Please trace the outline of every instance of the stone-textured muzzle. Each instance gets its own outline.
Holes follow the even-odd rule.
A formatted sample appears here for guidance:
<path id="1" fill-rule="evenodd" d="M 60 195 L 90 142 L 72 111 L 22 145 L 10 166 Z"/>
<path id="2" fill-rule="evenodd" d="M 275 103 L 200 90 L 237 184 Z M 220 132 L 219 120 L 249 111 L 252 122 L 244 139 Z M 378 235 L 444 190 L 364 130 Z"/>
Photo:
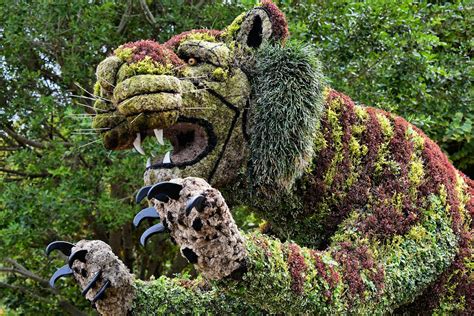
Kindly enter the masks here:
<path id="1" fill-rule="evenodd" d="M 138 134 L 146 134 L 155 129 L 163 129 L 171 126 L 177 122 L 182 104 L 181 91 L 182 93 L 181 82 L 177 77 L 182 67 L 182 62 L 171 50 L 153 41 L 141 41 L 122 45 L 114 52 L 115 56 L 108 57 L 99 64 L 96 71 L 97 81 L 95 92 L 99 99 L 94 105 L 97 113 L 92 126 L 101 134 L 106 148 L 114 150 L 131 148 Z"/>

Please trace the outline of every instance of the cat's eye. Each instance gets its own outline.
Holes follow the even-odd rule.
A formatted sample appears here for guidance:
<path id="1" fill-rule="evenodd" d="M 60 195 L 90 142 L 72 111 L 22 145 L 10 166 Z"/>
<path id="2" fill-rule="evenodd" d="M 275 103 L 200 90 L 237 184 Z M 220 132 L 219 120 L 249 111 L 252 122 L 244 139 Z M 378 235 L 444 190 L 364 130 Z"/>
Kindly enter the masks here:
<path id="1" fill-rule="evenodd" d="M 190 66 L 193 66 L 197 64 L 197 60 L 194 58 L 189 58 L 188 61 L 187 61 Z"/>

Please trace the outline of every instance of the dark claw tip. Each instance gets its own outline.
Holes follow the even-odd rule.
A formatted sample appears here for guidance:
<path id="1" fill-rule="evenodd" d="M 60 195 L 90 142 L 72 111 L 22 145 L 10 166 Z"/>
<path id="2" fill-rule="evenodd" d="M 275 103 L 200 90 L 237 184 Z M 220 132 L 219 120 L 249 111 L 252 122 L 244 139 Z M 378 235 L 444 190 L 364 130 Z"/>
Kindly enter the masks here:
<path id="1" fill-rule="evenodd" d="M 52 242 L 47 246 L 45 251 L 47 256 L 54 250 L 60 250 L 63 254 L 68 256 L 71 254 L 71 250 L 75 245 L 71 243 L 64 241 L 56 241 Z"/>
<path id="2" fill-rule="evenodd" d="M 64 276 L 68 276 L 73 274 L 73 272 L 70 267 L 66 264 L 57 270 L 55 272 L 49 281 L 49 285 L 53 288 L 54 288 L 55 282 L 60 278 Z"/>
<path id="3" fill-rule="evenodd" d="M 94 276 L 91 280 L 86 286 L 81 293 L 83 297 L 84 296 L 85 296 L 92 287 L 94 287 L 98 280 L 101 276 L 102 271 L 100 269 Z"/>
<path id="4" fill-rule="evenodd" d="M 136 196 L 136 202 L 137 204 L 141 202 L 147 195 L 149 191 L 152 186 L 150 185 L 140 188 Z"/>
<path id="5" fill-rule="evenodd" d="M 136 215 L 133 220 L 133 223 L 134 227 L 138 227 L 143 220 L 150 218 L 155 219 L 159 219 L 159 215 L 154 207 L 149 207 L 142 210 L 138 213 Z"/>
<path id="6" fill-rule="evenodd" d="M 140 244 L 143 246 L 145 246 L 147 241 L 151 236 L 155 234 L 164 232 L 166 229 L 163 225 L 163 224 L 159 223 L 161 224 L 157 224 L 149 228 L 141 235 L 140 240 Z"/>
<path id="7" fill-rule="evenodd" d="M 161 182 L 152 186 L 147 195 L 148 199 L 155 198 L 159 198 L 160 193 L 161 194 L 165 195 L 170 198 L 173 199 L 177 200 L 179 198 L 179 194 L 182 189 L 182 185 L 170 182 Z"/>
<path id="8" fill-rule="evenodd" d="M 78 260 L 84 263 L 86 262 L 85 258 L 88 252 L 87 250 L 83 249 L 82 250 L 78 250 L 70 255 L 68 259 L 68 264 L 71 268 L 75 260 Z"/>
<path id="9" fill-rule="evenodd" d="M 200 212 L 203 210 L 203 206 L 202 204 L 205 199 L 205 197 L 201 195 L 197 195 L 189 199 L 185 208 L 186 215 L 189 215 L 192 209 L 195 208 Z"/>
<path id="10" fill-rule="evenodd" d="M 92 301 L 93 304 L 97 302 L 99 300 L 103 298 L 106 290 L 108 288 L 112 285 L 111 284 L 109 280 L 107 280 L 94 297 Z"/>

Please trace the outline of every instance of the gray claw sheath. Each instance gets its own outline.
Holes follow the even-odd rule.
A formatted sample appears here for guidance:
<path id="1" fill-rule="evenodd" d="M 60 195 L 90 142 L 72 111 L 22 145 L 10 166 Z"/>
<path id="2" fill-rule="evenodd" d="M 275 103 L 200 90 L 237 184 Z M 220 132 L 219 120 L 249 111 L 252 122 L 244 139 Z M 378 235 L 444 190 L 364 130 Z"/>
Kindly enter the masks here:
<path id="1" fill-rule="evenodd" d="M 160 223 L 161 224 L 157 224 L 149 228 L 142 234 L 140 238 L 140 242 L 142 246 L 146 246 L 145 245 L 147 241 L 151 236 L 155 234 L 164 232 L 166 229 L 164 225 Z"/>
<path id="2" fill-rule="evenodd" d="M 154 207 L 149 207 L 142 210 L 138 213 L 136 215 L 133 220 L 133 223 L 134 227 L 138 227 L 143 220 L 150 218 L 154 219 L 158 219 L 160 218 L 159 215 Z"/>
<path id="3" fill-rule="evenodd" d="M 185 208 L 186 215 L 189 215 L 192 209 L 195 208 L 196 208 L 197 211 L 200 212 L 203 210 L 203 206 L 202 204 L 205 199 L 205 197 L 201 195 L 197 195 L 189 199 Z"/>
<path id="4" fill-rule="evenodd" d="M 85 296 L 92 287 L 94 287 L 98 280 L 101 276 L 102 272 L 102 270 L 99 270 L 99 272 L 97 272 L 91 280 L 86 286 L 81 293 L 83 297 L 84 296 Z"/>
<path id="5" fill-rule="evenodd" d="M 82 250 L 78 250 L 71 254 L 68 259 L 68 263 L 69 267 L 73 267 L 71 266 L 73 265 L 75 260 L 78 260 L 84 263 L 86 263 L 86 262 L 85 258 L 88 252 L 87 250 L 83 249 Z"/>
<path id="6" fill-rule="evenodd" d="M 136 196 L 136 202 L 137 204 L 141 202 L 147 195 L 152 186 L 151 185 L 147 185 L 149 186 L 142 187 L 138 192 Z"/>
<path id="7" fill-rule="evenodd" d="M 54 288 L 55 282 L 60 278 L 64 276 L 69 276 L 73 274 L 73 272 L 70 267 L 66 264 L 57 270 L 55 272 L 49 281 L 49 285 L 53 288 Z"/>
<path id="8" fill-rule="evenodd" d="M 92 303 L 94 303 L 103 298 L 106 290 L 110 287 L 111 284 L 110 281 L 107 280 L 94 297 L 92 301 Z"/>
<path id="9" fill-rule="evenodd" d="M 148 192 L 148 196 L 147 194 L 148 199 L 155 198 L 159 196 L 159 194 L 163 194 L 172 199 L 176 200 L 179 198 L 179 194 L 183 187 L 179 184 L 171 182 L 160 182 L 160 183 L 153 185 L 149 191 Z"/>
<path id="10" fill-rule="evenodd" d="M 46 254 L 48 257 L 50 253 L 54 250 L 60 250 L 63 254 L 68 256 L 71 254 L 71 250 L 74 246 L 74 244 L 64 241 L 53 241 L 55 242 L 51 242 L 46 248 Z"/>

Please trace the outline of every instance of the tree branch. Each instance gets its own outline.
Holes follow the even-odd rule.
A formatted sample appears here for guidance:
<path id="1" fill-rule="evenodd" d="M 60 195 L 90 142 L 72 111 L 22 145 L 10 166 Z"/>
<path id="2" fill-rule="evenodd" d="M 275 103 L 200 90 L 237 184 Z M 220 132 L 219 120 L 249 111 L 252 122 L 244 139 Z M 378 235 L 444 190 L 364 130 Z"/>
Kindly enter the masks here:
<path id="1" fill-rule="evenodd" d="M 28 270 L 22 265 L 15 260 L 11 258 L 5 258 L 4 261 L 13 265 L 16 268 L 9 268 L 15 270 L 14 272 L 18 273 L 24 276 L 37 281 L 42 285 L 48 287 L 49 290 L 49 282 L 32 272 Z M 2 267 L 2 269 L 9 269 L 6 267 Z"/>
<path id="2" fill-rule="evenodd" d="M 51 174 L 47 172 L 37 173 L 28 173 L 20 171 L 8 169 L 6 168 L 0 168 L 0 172 L 8 173 L 30 178 L 44 178 L 50 176 L 51 176 Z"/>
<path id="3" fill-rule="evenodd" d="M 3 129 L 8 135 L 14 139 L 20 144 L 24 145 L 24 146 L 28 145 L 36 148 L 45 149 L 46 147 L 45 145 L 40 142 L 30 140 L 23 136 L 18 134 L 15 132 L 9 127 L 5 125 L 4 124 Z"/>
<path id="4" fill-rule="evenodd" d="M 39 301 L 42 301 L 47 303 L 49 302 L 46 298 L 36 294 L 26 288 L 19 286 L 9 284 L 4 282 L 0 282 L 0 287 L 6 288 L 23 293 L 30 296 Z M 75 306 L 68 302 L 64 300 L 60 300 L 59 303 L 60 307 L 66 312 L 70 315 L 79 316 L 85 316 L 88 315 L 84 313 L 77 309 Z"/>
<path id="5" fill-rule="evenodd" d="M 17 146 L 0 146 L 0 151 L 15 151 L 20 149 L 23 147 Z"/>
<path id="6" fill-rule="evenodd" d="M 117 26 L 117 31 L 120 35 L 123 32 L 127 24 L 131 13 L 132 7 L 132 0 L 128 0 L 126 6 L 125 10 L 122 16 L 118 28 Z"/>
<path id="7" fill-rule="evenodd" d="M 146 0 L 139 0 L 140 4 L 140 5 L 147 20 L 152 26 L 155 26 L 156 22 L 156 21 L 146 2 Z"/>

